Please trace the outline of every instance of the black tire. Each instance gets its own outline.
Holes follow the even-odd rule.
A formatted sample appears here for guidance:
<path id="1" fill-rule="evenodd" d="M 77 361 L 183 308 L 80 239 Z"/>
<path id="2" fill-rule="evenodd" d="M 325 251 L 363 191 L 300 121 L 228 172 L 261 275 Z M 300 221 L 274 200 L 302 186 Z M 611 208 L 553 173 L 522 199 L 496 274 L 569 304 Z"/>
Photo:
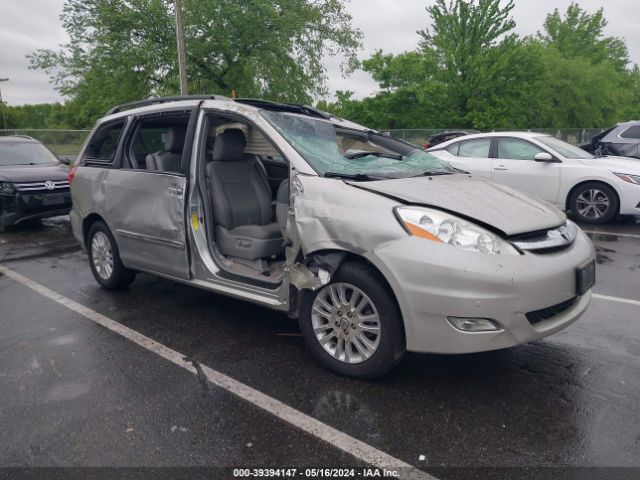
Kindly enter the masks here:
<path id="1" fill-rule="evenodd" d="M 360 262 L 344 262 L 334 276 L 329 284 L 315 291 L 306 290 L 302 293 L 300 301 L 299 324 L 305 342 L 313 357 L 326 368 L 338 374 L 361 379 L 371 379 L 381 376 L 391 369 L 399 362 L 406 351 L 404 329 L 402 317 L 393 295 L 386 283 L 372 267 Z M 365 294 L 370 299 L 378 313 L 380 328 L 380 336 L 377 348 L 369 358 L 359 363 L 348 363 L 337 359 L 323 348 L 314 332 L 312 315 L 313 304 L 316 298 L 324 288 L 340 283 L 355 286 Z M 339 329 L 330 328 L 335 331 Z"/>
<path id="2" fill-rule="evenodd" d="M 6 231 L 7 227 L 8 226 L 0 222 L 0 233 L 4 233 Z M 0 219 L 5 213 L 4 206 L 0 202 Z"/>
<path id="3" fill-rule="evenodd" d="M 574 218 L 581 223 L 594 224 L 600 224 L 609 222 L 618 215 L 619 207 L 619 201 L 617 195 L 612 187 L 602 182 L 593 181 L 582 184 L 573 191 L 569 199 L 569 208 Z M 603 212 L 599 212 L 596 217 L 593 209 L 586 211 L 586 215 L 580 212 L 582 206 L 583 211 L 585 203 L 581 203 L 581 198 L 589 197 L 589 191 L 598 192 L 598 198 L 606 198 L 608 202 L 608 207 Z"/>
<path id="4" fill-rule="evenodd" d="M 101 221 L 96 221 L 91 226 L 87 235 L 87 248 L 89 259 L 90 267 L 95 279 L 102 287 L 112 290 L 118 290 L 127 288 L 132 284 L 136 276 L 136 272 L 127 268 L 123 265 L 119 255 L 119 251 L 114 238 L 106 224 Z M 94 238 L 98 233 L 102 233 L 108 241 L 113 260 L 113 267 L 110 275 L 106 278 L 98 272 L 94 261 L 92 245 Z"/>

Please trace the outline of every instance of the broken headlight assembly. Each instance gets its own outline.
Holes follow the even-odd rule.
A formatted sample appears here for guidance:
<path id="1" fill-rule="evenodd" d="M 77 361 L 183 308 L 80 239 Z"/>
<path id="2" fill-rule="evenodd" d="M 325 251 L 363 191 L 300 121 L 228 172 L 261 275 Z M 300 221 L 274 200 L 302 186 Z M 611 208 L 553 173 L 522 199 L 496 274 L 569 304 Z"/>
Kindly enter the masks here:
<path id="1" fill-rule="evenodd" d="M 395 212 L 397 217 L 407 232 L 411 235 L 445 245 L 450 245 L 465 250 L 489 254 L 518 255 L 519 253 L 511 244 L 503 240 L 490 231 L 468 221 L 442 211 L 419 207 L 396 207 Z"/>
<path id="2" fill-rule="evenodd" d="M 17 191 L 12 183 L 4 182 L 0 182 L 0 194 L 4 194 L 11 195 L 15 193 Z"/>

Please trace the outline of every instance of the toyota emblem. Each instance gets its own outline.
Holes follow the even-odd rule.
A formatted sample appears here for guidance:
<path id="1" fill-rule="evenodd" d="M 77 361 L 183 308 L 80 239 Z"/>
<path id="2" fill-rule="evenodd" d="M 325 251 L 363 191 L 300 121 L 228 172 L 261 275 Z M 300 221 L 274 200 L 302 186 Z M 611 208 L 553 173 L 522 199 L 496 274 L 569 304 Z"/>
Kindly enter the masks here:
<path id="1" fill-rule="evenodd" d="M 54 182 L 50 181 L 46 181 L 44 184 L 44 187 L 48 190 L 53 190 L 55 189 L 55 185 Z"/>

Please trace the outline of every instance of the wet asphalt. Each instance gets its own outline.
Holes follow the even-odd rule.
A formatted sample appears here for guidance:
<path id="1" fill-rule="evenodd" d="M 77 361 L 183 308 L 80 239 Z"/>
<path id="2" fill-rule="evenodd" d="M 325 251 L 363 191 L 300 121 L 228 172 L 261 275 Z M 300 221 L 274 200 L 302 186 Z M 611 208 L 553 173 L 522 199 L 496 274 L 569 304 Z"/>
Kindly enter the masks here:
<path id="1" fill-rule="evenodd" d="M 279 313 L 147 275 L 140 275 L 129 291 L 117 292 L 101 290 L 92 278 L 86 258 L 71 235 L 67 217 L 61 217 L 0 234 L 0 264 L 165 345 L 403 461 L 442 478 L 488 478 L 476 471 L 468 476 L 463 467 L 517 467 L 509 471 L 518 479 L 540 467 L 640 467 L 640 305 L 595 297 L 587 313 L 575 324 L 548 339 L 501 351 L 459 356 L 409 354 L 393 372 L 374 382 L 355 381 L 334 375 L 316 365 L 305 351 L 296 322 Z M 0 273 L 0 467 L 71 466 L 271 466 L 358 466 L 364 463 L 215 386 L 202 382 L 195 376 Z M 640 217 L 600 227 L 586 227 L 598 251 L 597 294 L 640 302 Z M 639 479 L 639 470 L 623 471 Z"/>

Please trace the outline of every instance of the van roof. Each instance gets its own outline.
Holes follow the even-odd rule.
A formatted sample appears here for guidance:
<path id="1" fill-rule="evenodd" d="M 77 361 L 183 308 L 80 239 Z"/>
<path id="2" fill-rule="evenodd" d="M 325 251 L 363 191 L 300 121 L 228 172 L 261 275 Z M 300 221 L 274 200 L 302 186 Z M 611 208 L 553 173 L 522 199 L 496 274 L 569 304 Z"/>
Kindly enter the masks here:
<path id="1" fill-rule="evenodd" d="M 114 107 L 107 112 L 106 116 L 112 115 L 126 111 L 139 109 L 145 107 L 170 103 L 190 101 L 191 102 L 209 100 L 222 100 L 239 103 L 259 109 L 296 113 L 326 119 L 331 119 L 331 115 L 308 106 L 300 104 L 294 104 L 277 102 L 259 99 L 245 98 L 231 99 L 227 97 L 219 95 L 184 95 L 180 96 L 174 96 L 150 98 L 149 99 L 125 103 Z"/>

